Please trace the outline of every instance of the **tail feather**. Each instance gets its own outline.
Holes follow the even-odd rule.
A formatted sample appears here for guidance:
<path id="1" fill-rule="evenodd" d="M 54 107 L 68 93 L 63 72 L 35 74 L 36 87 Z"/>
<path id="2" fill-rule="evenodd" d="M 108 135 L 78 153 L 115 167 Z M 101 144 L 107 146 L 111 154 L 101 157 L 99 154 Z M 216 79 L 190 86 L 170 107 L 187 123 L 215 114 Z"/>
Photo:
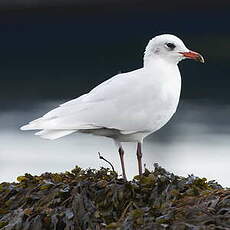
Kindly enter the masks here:
<path id="1" fill-rule="evenodd" d="M 64 136 L 71 134 L 77 131 L 78 130 L 44 130 L 40 131 L 34 134 L 37 135 L 45 139 L 47 139 L 52 140 L 57 139 Z"/>

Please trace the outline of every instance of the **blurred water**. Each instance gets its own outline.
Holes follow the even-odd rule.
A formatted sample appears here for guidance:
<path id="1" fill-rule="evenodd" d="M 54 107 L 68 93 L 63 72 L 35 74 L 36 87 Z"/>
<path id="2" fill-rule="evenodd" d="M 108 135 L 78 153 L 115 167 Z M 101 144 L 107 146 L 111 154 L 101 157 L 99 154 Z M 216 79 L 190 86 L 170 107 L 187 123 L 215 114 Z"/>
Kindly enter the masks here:
<path id="1" fill-rule="evenodd" d="M 230 127 L 229 122 L 230 106 L 199 102 L 193 103 L 185 101 L 180 104 L 178 111 L 171 121 L 162 129 L 145 140 L 143 153 L 144 153 L 143 161 L 149 169 L 153 169 L 153 163 L 157 162 L 168 170 L 179 175 L 194 174 L 198 176 L 216 180 L 224 186 L 230 186 L 229 172 L 230 150 Z M 45 140 L 33 135 L 33 132 L 23 132 L 18 129 L 21 125 L 40 116 L 58 104 L 58 102 L 49 102 L 31 108 L 26 111 L 6 111 L 0 113 L 0 122 L 1 126 L 0 133 L 0 182 L 5 181 L 14 181 L 16 177 L 27 172 L 34 174 L 40 174 L 47 171 L 52 172 L 63 172 L 71 169 L 76 165 L 85 168 L 98 168 L 102 166 L 109 167 L 106 163 L 98 159 L 97 151 L 100 151 L 104 157 L 111 161 L 114 165 L 116 169 L 120 172 L 119 156 L 116 148 L 111 140 L 106 138 L 80 134 L 75 134 L 53 141 Z M 137 167 L 134 143 L 126 143 L 124 146 L 126 153 L 125 157 L 127 169 L 127 173 L 130 179 L 137 174 Z"/>

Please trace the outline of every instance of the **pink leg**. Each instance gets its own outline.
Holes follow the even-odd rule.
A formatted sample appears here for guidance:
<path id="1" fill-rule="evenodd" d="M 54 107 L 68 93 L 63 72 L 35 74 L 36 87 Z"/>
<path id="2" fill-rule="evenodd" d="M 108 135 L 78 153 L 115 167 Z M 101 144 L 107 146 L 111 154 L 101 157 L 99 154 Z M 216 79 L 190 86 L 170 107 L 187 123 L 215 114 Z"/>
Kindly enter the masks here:
<path id="1" fill-rule="evenodd" d="M 124 151 L 122 147 L 120 146 L 118 151 L 119 151 L 120 158 L 121 162 L 122 169 L 122 173 L 124 180 L 128 181 L 127 180 L 126 173 L 125 172 L 124 157 Z"/>
<path id="2" fill-rule="evenodd" d="M 141 148 L 142 144 L 139 142 L 138 141 L 137 148 L 137 155 L 138 165 L 139 175 L 142 175 L 142 152 Z"/>

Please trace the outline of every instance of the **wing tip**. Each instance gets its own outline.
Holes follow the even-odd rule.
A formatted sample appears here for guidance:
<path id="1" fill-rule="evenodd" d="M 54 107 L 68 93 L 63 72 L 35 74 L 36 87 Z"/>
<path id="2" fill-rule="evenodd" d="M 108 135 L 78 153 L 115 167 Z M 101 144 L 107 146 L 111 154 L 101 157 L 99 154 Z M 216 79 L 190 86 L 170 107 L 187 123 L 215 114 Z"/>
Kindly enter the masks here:
<path id="1" fill-rule="evenodd" d="M 31 126 L 27 125 L 23 125 L 25 126 L 21 126 L 20 129 L 20 130 L 24 131 L 25 130 L 29 130 L 30 128 L 29 127 Z"/>

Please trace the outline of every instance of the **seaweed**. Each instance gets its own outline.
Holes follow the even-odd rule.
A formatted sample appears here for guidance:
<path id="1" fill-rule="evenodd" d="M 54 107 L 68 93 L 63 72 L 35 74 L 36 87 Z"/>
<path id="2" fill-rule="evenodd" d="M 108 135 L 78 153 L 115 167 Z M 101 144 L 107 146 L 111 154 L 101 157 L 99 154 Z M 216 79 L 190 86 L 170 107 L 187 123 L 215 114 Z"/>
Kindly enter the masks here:
<path id="1" fill-rule="evenodd" d="M 0 183 L 0 229 L 3 230 L 46 230 L 50 229 L 59 230 L 104 230 L 109 229 L 118 230 L 181 229 L 230 229 L 230 190 L 221 186 L 216 181 L 207 181 L 206 178 L 199 178 L 192 175 L 185 177 L 178 176 L 168 172 L 156 163 L 154 171 L 150 171 L 146 169 L 142 176 L 137 176 L 131 181 L 125 181 L 119 177 L 115 171 L 105 168 L 99 170 L 91 169 L 84 170 L 76 166 L 72 171 L 63 173 L 45 173 L 39 176 L 34 176 L 27 174 L 17 177 L 18 183 Z"/>

